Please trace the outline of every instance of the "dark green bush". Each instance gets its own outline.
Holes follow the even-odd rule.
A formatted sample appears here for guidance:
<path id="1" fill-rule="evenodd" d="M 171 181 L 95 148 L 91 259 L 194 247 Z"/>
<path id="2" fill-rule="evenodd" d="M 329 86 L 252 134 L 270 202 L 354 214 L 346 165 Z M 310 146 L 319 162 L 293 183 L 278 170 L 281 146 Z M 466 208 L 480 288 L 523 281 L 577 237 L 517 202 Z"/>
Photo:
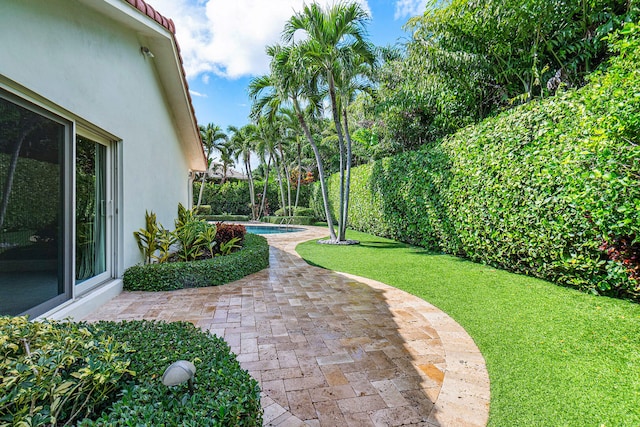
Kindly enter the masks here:
<path id="1" fill-rule="evenodd" d="M 314 210 L 310 208 L 297 206 L 299 207 L 290 206 L 290 210 L 293 216 L 309 216 L 314 217 Z M 283 208 L 277 210 L 274 214 L 276 216 L 288 216 L 289 211 Z"/>
<path id="2" fill-rule="evenodd" d="M 244 215 L 202 215 L 198 217 L 207 221 L 249 221 L 251 217 Z"/>
<path id="3" fill-rule="evenodd" d="M 185 288 L 215 286 L 231 282 L 268 267 L 269 263 L 269 248 L 266 240 L 261 236 L 246 234 L 243 246 L 240 250 L 229 255 L 204 260 L 187 262 L 178 262 L 132 266 L 126 270 L 123 276 L 124 289 L 131 291 L 165 291 Z"/>
<path id="4" fill-rule="evenodd" d="M 10 317 L 2 316 L 0 322 L 0 426 L 23 426 L 67 425 L 101 411 L 109 405 L 133 374 L 128 358 L 131 349 L 112 337 L 96 333 L 85 326 L 73 323 L 41 322 L 29 322 L 26 317 Z"/>
<path id="5" fill-rule="evenodd" d="M 206 183 L 203 192 L 202 204 L 211 205 L 211 212 L 216 215 L 223 214 L 243 215 L 250 216 L 251 214 L 249 191 L 248 183 L 245 181 L 237 181 L 235 182 L 227 182 L 222 185 L 215 183 Z M 276 181 L 270 181 L 267 188 L 267 209 L 266 214 L 272 213 L 281 208 L 279 187 Z M 312 186 L 308 185 L 303 185 L 301 189 L 299 201 L 299 205 L 308 205 Z M 257 198 L 256 203 L 260 204 L 264 181 L 255 181 L 255 187 Z M 194 206 L 197 202 L 197 199 L 201 183 L 194 181 Z M 295 190 L 292 190 L 292 198 L 295 197 Z"/>
<path id="6" fill-rule="evenodd" d="M 315 218 L 312 216 L 267 216 L 260 219 L 264 222 L 275 224 L 283 224 L 306 225 L 313 225 L 315 222 Z"/>
<path id="7" fill-rule="evenodd" d="M 210 215 L 211 213 L 211 206 L 209 205 L 201 205 L 195 207 L 195 213 L 199 215 Z"/>
<path id="8" fill-rule="evenodd" d="M 137 373 L 133 380 L 122 392 L 121 397 L 99 415 L 95 421 L 86 420 L 78 425 L 82 427 L 99 426 L 127 426 L 134 425 L 157 426 L 262 426 L 262 411 L 260 405 L 260 390 L 257 382 L 242 368 L 223 339 L 208 334 L 185 322 L 166 323 L 143 321 L 121 322 L 100 322 L 90 327 L 127 345 L 135 351 L 129 354 L 132 369 Z M 189 360 L 197 367 L 194 380 L 195 390 L 191 396 L 186 385 L 167 388 L 159 381 L 166 367 L 177 360 Z"/>
<path id="9" fill-rule="evenodd" d="M 627 265 L 600 249 L 606 243 L 613 245 L 620 240 L 637 242 L 640 235 L 640 89 L 638 28 L 629 24 L 626 36 L 617 45 L 622 54 L 612 60 L 606 73 L 593 76 L 590 83 L 580 90 L 563 92 L 552 98 L 530 103 L 464 129 L 432 146 L 356 168 L 352 173 L 350 227 L 450 253 L 510 270 L 543 278 L 598 294 L 638 298 L 640 286 L 631 275 L 638 262 L 626 258 Z M 332 200 L 337 207 L 337 175 L 330 178 Z M 312 205 L 317 211 L 322 199 L 317 197 Z"/>

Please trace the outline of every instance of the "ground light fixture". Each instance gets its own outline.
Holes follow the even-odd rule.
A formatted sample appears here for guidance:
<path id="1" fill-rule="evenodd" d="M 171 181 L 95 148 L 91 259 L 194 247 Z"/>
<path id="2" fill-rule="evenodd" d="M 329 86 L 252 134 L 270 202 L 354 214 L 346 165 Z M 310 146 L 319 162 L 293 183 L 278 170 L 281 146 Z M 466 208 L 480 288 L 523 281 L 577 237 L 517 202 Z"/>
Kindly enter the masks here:
<path id="1" fill-rule="evenodd" d="M 162 382 L 166 387 L 175 386 L 187 382 L 192 395 L 194 390 L 193 381 L 196 370 L 195 364 L 185 360 L 178 360 L 167 367 L 162 377 Z"/>

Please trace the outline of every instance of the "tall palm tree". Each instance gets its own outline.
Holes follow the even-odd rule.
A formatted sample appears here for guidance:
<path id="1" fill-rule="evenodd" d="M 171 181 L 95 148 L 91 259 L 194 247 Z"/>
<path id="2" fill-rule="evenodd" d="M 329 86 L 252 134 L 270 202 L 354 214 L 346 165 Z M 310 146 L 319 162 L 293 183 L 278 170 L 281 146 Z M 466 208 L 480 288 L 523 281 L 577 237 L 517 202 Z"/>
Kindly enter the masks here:
<path id="1" fill-rule="evenodd" d="M 265 165 L 264 182 L 263 187 L 262 198 L 258 213 L 258 219 L 264 215 L 266 208 L 268 184 L 271 165 L 276 154 L 275 143 L 275 129 L 273 125 L 273 121 L 268 120 L 267 116 L 260 116 L 256 123 L 258 138 L 256 146 L 256 151 L 261 160 L 262 164 Z"/>
<path id="2" fill-rule="evenodd" d="M 220 152 L 220 160 L 222 164 L 222 178 L 220 184 L 221 185 L 225 183 L 227 178 L 229 168 L 235 165 L 234 159 L 236 156 L 236 151 L 233 145 L 228 140 L 220 144 L 218 148 Z"/>
<path id="3" fill-rule="evenodd" d="M 373 92 L 372 75 L 374 71 L 373 63 L 369 62 L 369 58 L 362 57 L 356 53 L 348 59 L 349 63 L 344 66 L 340 67 L 339 72 L 336 79 L 338 83 L 337 86 L 339 109 L 342 116 L 342 122 L 346 144 L 346 160 L 344 184 L 344 203 L 341 207 L 343 213 L 344 223 L 344 227 L 343 231 L 346 231 L 346 224 L 348 220 L 348 215 L 350 195 L 350 185 L 352 161 L 352 142 L 349 129 L 348 116 L 348 108 L 355 100 L 359 93 L 369 93 Z"/>
<path id="4" fill-rule="evenodd" d="M 238 129 L 233 126 L 229 126 L 228 130 L 233 133 L 230 142 L 233 147 L 237 161 L 241 158 L 244 166 L 248 181 L 252 216 L 252 220 L 256 220 L 258 215 L 258 209 L 255 198 L 255 190 L 253 178 L 253 172 L 251 166 L 251 156 L 257 143 L 258 137 L 258 130 L 256 126 L 252 124 L 248 124 Z"/>
<path id="5" fill-rule="evenodd" d="M 316 72 L 319 78 L 323 79 L 327 86 L 331 105 L 332 115 L 338 139 L 340 158 L 340 203 L 338 219 L 339 234 L 337 240 L 341 241 L 345 240 L 347 217 L 344 207 L 349 204 L 345 199 L 346 176 L 345 178 L 346 163 L 350 164 L 350 155 L 345 146 L 342 126 L 340 118 L 341 108 L 337 93 L 336 85 L 340 83 L 339 70 L 354 66 L 353 58 L 357 57 L 367 62 L 373 63 L 375 58 L 373 46 L 366 39 L 365 26 L 369 19 L 368 13 L 357 3 L 337 3 L 324 9 L 317 4 L 305 5 L 302 12 L 297 13 L 287 21 L 282 38 L 287 42 L 292 42 L 295 34 L 299 31 L 306 33 L 307 38 L 295 46 L 307 68 Z"/>
<path id="6" fill-rule="evenodd" d="M 271 74 L 254 78 L 249 84 L 249 92 L 253 101 L 252 116 L 256 119 L 262 116 L 273 117 L 281 106 L 292 106 L 305 136 L 314 151 L 323 198 L 325 212 L 331 240 L 337 240 L 333 223 L 333 218 L 329 208 L 326 181 L 322 158 L 309 128 L 305 114 L 300 103 L 304 102 L 310 107 L 320 110 L 321 103 L 316 94 L 314 86 L 315 79 L 305 73 L 305 68 L 300 65 L 300 57 L 292 46 L 282 46 L 277 44 L 267 47 L 267 53 L 271 58 Z"/>
<path id="7" fill-rule="evenodd" d="M 200 126 L 199 129 L 208 164 L 208 170 L 211 168 L 213 160 L 212 155 L 215 150 L 219 150 L 220 145 L 222 142 L 227 140 L 227 136 L 217 124 L 210 123 L 205 126 Z M 205 184 L 206 177 L 208 172 L 202 174 L 202 180 L 199 193 L 197 205 L 199 207 L 201 203 L 203 191 Z"/>

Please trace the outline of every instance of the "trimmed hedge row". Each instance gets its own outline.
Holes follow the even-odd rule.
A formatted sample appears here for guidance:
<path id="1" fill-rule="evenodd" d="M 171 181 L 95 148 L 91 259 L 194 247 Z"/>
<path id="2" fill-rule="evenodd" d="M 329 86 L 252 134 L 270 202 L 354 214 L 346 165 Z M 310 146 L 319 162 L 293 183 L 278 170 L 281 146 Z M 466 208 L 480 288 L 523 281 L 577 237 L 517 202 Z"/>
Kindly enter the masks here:
<path id="1" fill-rule="evenodd" d="M 312 216 L 269 216 L 261 218 L 262 221 L 273 224 L 282 224 L 305 225 L 313 225 L 315 222 L 315 218 Z"/>
<path id="2" fill-rule="evenodd" d="M 210 182 L 205 184 L 201 204 L 211 206 L 211 213 L 216 214 L 230 213 L 229 214 L 251 215 L 249 189 L 248 182 L 244 181 L 229 181 L 221 185 Z M 267 214 L 273 213 L 277 210 L 281 208 L 279 186 L 276 182 L 270 181 L 267 187 Z M 308 205 L 312 186 L 310 185 L 303 185 L 300 192 L 299 205 L 304 206 Z M 255 181 L 255 188 L 258 205 L 261 201 L 260 194 L 262 193 L 264 181 Z M 200 182 L 194 182 L 193 192 L 194 202 L 194 206 L 197 202 L 201 184 Z M 295 190 L 292 189 L 292 198 L 295 198 Z"/>
<path id="3" fill-rule="evenodd" d="M 245 215 L 198 215 L 198 217 L 207 221 L 217 221 L 215 222 L 224 221 L 239 221 L 244 222 L 250 220 L 250 217 Z"/>
<path id="4" fill-rule="evenodd" d="M 269 247 L 264 237 L 248 233 L 245 237 L 242 249 L 229 255 L 206 260 L 187 262 L 176 262 L 133 266 L 127 269 L 123 276 L 123 285 L 125 290 L 132 291 L 163 291 L 197 287 L 215 286 L 225 284 L 239 279 L 268 267 L 269 263 Z"/>
<path id="5" fill-rule="evenodd" d="M 577 91 L 572 90 L 538 102 L 532 102 L 464 129 L 434 145 L 355 168 L 352 173 L 350 224 L 352 228 L 465 257 L 505 269 L 539 277 L 598 294 L 639 299 L 640 285 L 637 279 L 640 230 L 640 89 L 640 31 L 632 25 L 632 30 L 617 45 L 622 54 L 612 60 L 606 73 L 594 75 L 588 85 Z M 331 176 L 330 182 L 332 205 L 337 206 L 338 176 Z M 311 206 L 321 206 L 321 199 L 317 198 Z"/>
<path id="6" fill-rule="evenodd" d="M 314 216 L 314 210 L 310 208 L 300 206 L 296 207 L 292 206 L 290 208 L 292 216 Z M 288 211 L 284 209 L 286 208 L 282 208 L 277 210 L 274 214 L 276 216 L 288 216 Z"/>

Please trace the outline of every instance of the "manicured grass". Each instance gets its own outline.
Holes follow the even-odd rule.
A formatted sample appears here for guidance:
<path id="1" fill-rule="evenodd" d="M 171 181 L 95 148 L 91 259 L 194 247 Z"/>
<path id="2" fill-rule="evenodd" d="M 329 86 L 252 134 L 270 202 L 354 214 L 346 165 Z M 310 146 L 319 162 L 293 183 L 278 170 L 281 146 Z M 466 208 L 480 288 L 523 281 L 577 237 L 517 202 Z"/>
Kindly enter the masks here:
<path id="1" fill-rule="evenodd" d="M 296 249 L 309 263 L 333 270 L 346 272 L 377 280 L 411 293 L 437 306 L 458 321 L 473 338 L 485 357 L 491 381 L 491 405 L 489 426 L 640 426 L 640 305 L 625 301 L 593 296 L 537 279 L 510 273 L 450 256 L 437 254 L 382 238 L 350 231 L 346 237 L 362 241 L 359 246 L 342 246 L 320 245 L 312 241 L 300 244 Z"/>

